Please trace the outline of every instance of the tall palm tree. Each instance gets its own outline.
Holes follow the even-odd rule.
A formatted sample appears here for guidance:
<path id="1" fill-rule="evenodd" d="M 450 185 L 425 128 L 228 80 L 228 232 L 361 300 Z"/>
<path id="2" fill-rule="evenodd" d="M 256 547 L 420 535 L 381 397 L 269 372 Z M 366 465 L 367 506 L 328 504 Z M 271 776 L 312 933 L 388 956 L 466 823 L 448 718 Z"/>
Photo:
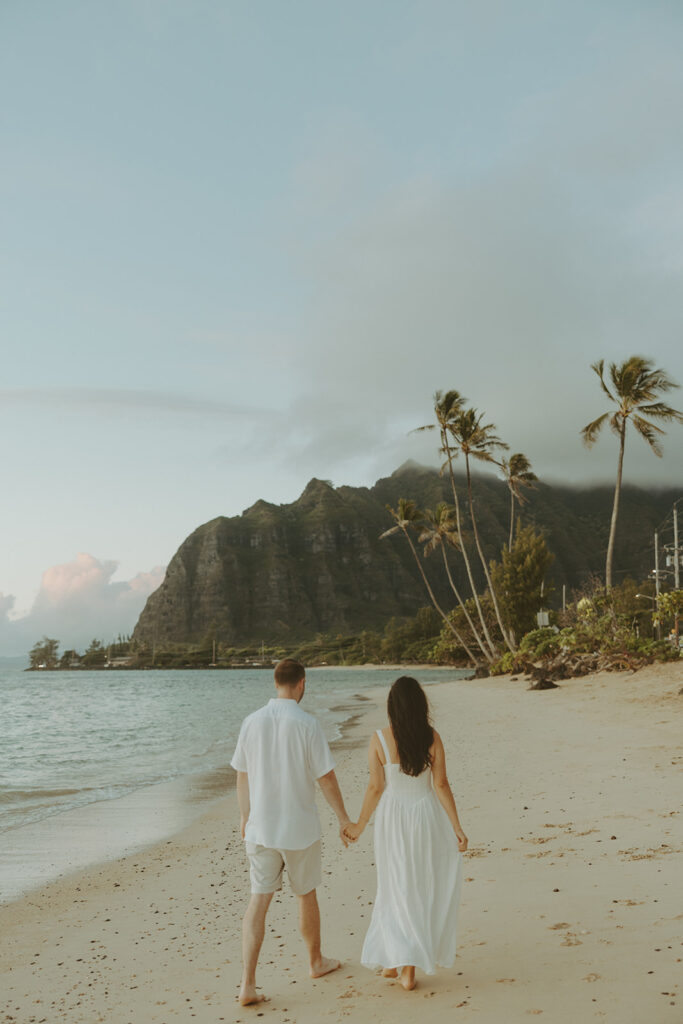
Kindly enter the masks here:
<path id="1" fill-rule="evenodd" d="M 514 648 L 506 631 L 489 571 L 488 564 L 481 545 L 476 517 L 474 511 L 470 459 L 492 463 L 497 462 L 493 453 L 509 447 L 493 431 L 497 428 L 492 424 L 482 424 L 483 414 L 472 408 L 460 411 L 454 419 L 449 422 L 448 430 L 465 459 L 469 508 L 475 542 L 490 593 L 497 621 L 503 638 L 509 650 L 514 652 Z"/>
<path id="2" fill-rule="evenodd" d="M 484 637 L 489 648 L 495 657 L 498 653 L 488 628 L 474 580 L 470 560 L 463 537 L 459 498 L 455 482 L 453 463 L 459 452 L 449 442 L 449 426 L 463 410 L 467 400 L 456 389 L 444 392 L 436 391 L 434 397 L 434 412 L 437 424 L 432 423 L 416 428 L 416 432 L 439 429 L 441 443 L 440 452 L 447 457 L 441 469 L 441 473 L 448 467 L 455 512 L 458 543 L 465 565 L 472 594 Z"/>
<path id="3" fill-rule="evenodd" d="M 381 534 L 380 540 L 393 535 L 401 531 L 407 539 L 432 603 L 436 610 L 455 637 L 460 645 L 464 648 L 473 664 L 477 664 L 476 659 L 466 642 L 439 604 L 427 577 L 409 532 L 410 527 L 416 528 L 420 526 L 423 518 L 422 514 L 413 501 L 399 498 L 396 510 L 387 505 L 387 509 L 395 521 L 395 525 Z"/>
<path id="4" fill-rule="evenodd" d="M 638 356 L 632 356 L 619 365 L 615 363 L 609 363 L 609 377 L 612 389 L 605 382 L 604 359 L 590 365 L 599 379 L 602 390 L 618 408 L 612 414 L 606 412 L 582 429 L 581 434 L 585 445 L 590 448 L 596 441 L 603 425 L 608 419 L 610 427 L 619 439 L 619 450 L 616 481 L 606 560 L 605 585 L 608 591 L 612 585 L 612 566 L 621 487 L 627 423 L 630 419 L 635 429 L 647 443 L 656 456 L 662 457 L 661 438 L 666 432 L 649 420 L 653 418 L 666 422 L 683 423 L 683 413 L 659 401 L 659 395 L 680 386 L 661 369 L 654 367 L 653 360 Z"/>
<path id="5" fill-rule="evenodd" d="M 512 454 L 509 459 L 503 458 L 500 464 L 511 496 L 510 519 L 510 528 L 508 550 L 512 548 L 514 528 L 515 501 L 522 505 L 529 501 L 522 492 L 523 487 L 533 489 L 534 481 L 538 480 L 537 476 L 531 471 L 531 464 L 527 457 L 521 453 Z"/>
<path id="6" fill-rule="evenodd" d="M 424 519 L 422 531 L 418 537 L 418 542 L 424 544 L 423 554 L 427 557 L 439 548 L 441 552 L 447 576 L 452 590 L 465 616 L 473 636 L 486 660 L 491 664 L 494 659 L 493 654 L 487 649 L 453 580 L 446 552 L 446 547 L 450 546 L 458 549 L 459 545 L 455 516 L 455 509 L 444 502 L 440 502 L 433 511 L 429 509 L 424 509 Z"/>

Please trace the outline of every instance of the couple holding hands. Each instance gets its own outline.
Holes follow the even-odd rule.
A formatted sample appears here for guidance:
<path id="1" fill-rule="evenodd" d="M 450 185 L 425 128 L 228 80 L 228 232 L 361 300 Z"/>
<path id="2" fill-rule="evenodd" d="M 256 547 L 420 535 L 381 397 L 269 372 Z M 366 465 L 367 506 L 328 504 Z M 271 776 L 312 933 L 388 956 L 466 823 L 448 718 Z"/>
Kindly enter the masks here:
<path id="1" fill-rule="evenodd" d="M 363 966 L 383 969 L 384 976 L 398 978 L 406 990 L 414 989 L 416 967 L 431 975 L 437 966 L 452 967 L 456 952 L 456 924 L 462 877 L 461 856 L 469 843 L 461 826 L 447 776 L 443 743 L 431 724 L 427 699 L 417 680 L 401 676 L 390 689 L 387 705 L 389 725 L 372 736 L 368 752 L 369 780 L 357 824 L 349 820 L 334 769 L 334 761 L 319 723 L 298 706 L 305 692 L 305 669 L 299 662 L 287 658 L 275 667 L 276 697 L 244 720 L 231 764 L 236 771 L 242 834 L 250 864 L 251 896 L 243 921 L 243 971 L 239 999 L 242 1006 L 257 1003 L 266 998 L 257 992 L 255 972 L 264 936 L 268 908 L 286 867 L 292 889 L 298 897 L 300 929 L 309 953 L 311 977 L 317 978 L 336 970 L 341 962 L 322 956 L 316 887 L 322 882 L 320 827 L 315 801 L 316 782 L 337 816 L 344 845 L 358 840 L 375 810 L 375 860 L 377 872 L 377 893 L 361 956 Z"/>

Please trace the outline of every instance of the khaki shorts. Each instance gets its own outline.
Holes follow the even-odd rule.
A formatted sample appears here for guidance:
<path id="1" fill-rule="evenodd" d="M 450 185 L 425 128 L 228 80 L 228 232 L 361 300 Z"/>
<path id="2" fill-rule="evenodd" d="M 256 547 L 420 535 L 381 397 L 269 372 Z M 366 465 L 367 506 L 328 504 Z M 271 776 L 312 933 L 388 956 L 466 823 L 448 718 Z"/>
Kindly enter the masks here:
<path id="1" fill-rule="evenodd" d="M 318 887 L 322 880 L 321 843 L 319 839 L 307 848 L 299 850 L 284 850 L 269 848 L 249 842 L 245 843 L 250 865 L 251 891 L 255 894 L 270 894 L 281 888 L 283 869 L 286 868 L 292 890 L 299 896 L 305 895 Z"/>

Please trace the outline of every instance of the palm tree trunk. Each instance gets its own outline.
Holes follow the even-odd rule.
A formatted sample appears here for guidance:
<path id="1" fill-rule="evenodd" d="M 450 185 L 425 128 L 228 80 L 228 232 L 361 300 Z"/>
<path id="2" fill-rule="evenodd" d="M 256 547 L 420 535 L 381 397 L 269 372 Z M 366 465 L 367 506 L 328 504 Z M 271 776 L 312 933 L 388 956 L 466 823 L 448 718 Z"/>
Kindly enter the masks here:
<path id="1" fill-rule="evenodd" d="M 622 475 L 625 444 L 626 418 L 623 418 L 620 431 L 620 445 L 618 463 L 617 478 L 615 488 L 614 499 L 607 552 L 606 561 L 605 584 L 607 590 L 610 590 L 612 586 L 612 568 L 615 539 L 622 479 Z"/>
<path id="2" fill-rule="evenodd" d="M 514 503 L 514 493 L 511 488 L 511 501 L 510 524 L 510 532 L 509 537 L 508 550 L 511 551 L 513 540 L 514 510 L 515 512 Z"/>
<path id="3" fill-rule="evenodd" d="M 492 584 L 486 560 L 481 545 L 473 507 L 471 477 L 469 461 L 467 452 L 465 452 L 468 494 L 470 513 L 475 541 L 491 596 L 498 624 L 505 642 L 509 650 L 514 654 L 514 648 L 509 639 L 503 623 L 497 600 L 496 594 Z"/>
<path id="4" fill-rule="evenodd" d="M 450 478 L 456 514 L 456 526 L 460 550 L 463 556 L 472 593 L 484 636 L 494 659 L 498 656 L 498 651 L 490 635 L 481 606 L 474 581 L 469 559 L 462 534 L 459 501 L 455 482 L 451 455 L 446 433 L 442 430 L 442 439 L 448 462 Z"/>
<path id="5" fill-rule="evenodd" d="M 442 542 L 441 547 L 444 564 L 449 582 L 457 600 L 465 616 L 473 636 L 486 660 L 491 664 L 493 661 L 493 656 L 487 651 L 471 617 L 457 589 L 453 580 L 448 562 L 444 545 Z"/>
<path id="6" fill-rule="evenodd" d="M 402 529 L 408 541 L 429 595 L 431 602 L 444 622 L 449 628 L 459 643 L 465 650 L 473 665 L 477 667 L 477 661 L 469 647 L 463 638 L 440 606 L 434 594 L 411 538 L 407 530 L 403 526 Z"/>

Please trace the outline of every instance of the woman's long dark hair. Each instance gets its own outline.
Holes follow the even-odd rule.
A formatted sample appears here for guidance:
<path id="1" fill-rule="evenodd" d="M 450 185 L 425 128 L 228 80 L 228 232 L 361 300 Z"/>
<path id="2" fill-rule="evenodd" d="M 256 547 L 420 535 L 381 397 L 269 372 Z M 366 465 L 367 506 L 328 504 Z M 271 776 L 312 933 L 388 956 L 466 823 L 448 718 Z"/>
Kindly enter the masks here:
<path id="1" fill-rule="evenodd" d="M 433 729 L 431 724 L 429 706 L 425 693 L 417 680 L 411 677 L 403 676 L 397 679 L 390 689 L 387 704 L 388 716 L 397 746 L 401 770 L 407 775 L 418 776 L 431 764 L 430 749 L 434 741 Z"/>

